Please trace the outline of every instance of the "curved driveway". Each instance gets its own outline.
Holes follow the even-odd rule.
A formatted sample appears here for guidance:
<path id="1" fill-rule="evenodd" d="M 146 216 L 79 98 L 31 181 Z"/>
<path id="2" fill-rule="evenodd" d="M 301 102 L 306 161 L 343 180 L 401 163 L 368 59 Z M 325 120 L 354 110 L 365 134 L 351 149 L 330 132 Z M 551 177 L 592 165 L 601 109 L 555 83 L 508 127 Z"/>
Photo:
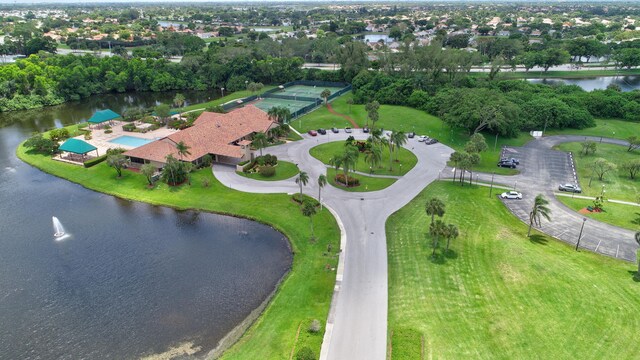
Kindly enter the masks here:
<path id="1" fill-rule="evenodd" d="M 418 159 L 417 165 L 409 172 L 386 189 L 373 192 L 346 192 L 328 185 L 323 190 L 322 201 L 330 208 L 343 227 L 347 242 L 342 244 L 341 262 L 344 261 L 344 267 L 339 266 L 336 281 L 336 285 L 321 352 L 320 359 L 364 359 L 383 360 L 386 356 L 387 330 L 387 256 L 385 226 L 387 217 L 405 205 L 430 183 L 438 178 L 439 171 L 444 168 L 452 150 L 441 144 L 427 146 L 412 138 L 405 147 L 412 150 Z M 304 189 L 304 193 L 316 197 L 318 192 L 317 178 L 326 172 L 326 166 L 308 153 L 311 148 L 324 142 L 344 140 L 351 134 L 340 133 L 314 137 L 303 135 L 304 140 L 268 148 L 268 152 L 281 159 L 293 162 L 309 174 L 310 182 Z M 243 191 L 259 193 L 281 192 L 290 193 L 300 191 L 293 179 L 270 182 L 257 181 L 236 175 L 234 168 L 222 165 L 214 165 L 214 175 L 226 186 Z M 360 132 L 352 134 L 357 139 L 365 139 L 368 135 Z"/>
<path id="2" fill-rule="evenodd" d="M 522 192 L 525 198 L 521 201 L 504 201 L 506 206 L 523 221 L 528 224 L 530 210 L 536 194 L 543 193 L 550 202 L 549 206 L 552 212 L 552 222 L 543 221 L 541 231 L 563 241 L 573 245 L 577 243 L 583 221 L 582 215 L 568 208 L 556 198 L 554 193 L 560 183 L 578 183 L 580 179 L 575 175 L 574 163 L 570 155 L 562 151 L 552 150 L 553 146 L 566 142 L 579 142 L 587 140 L 627 146 L 627 142 L 623 140 L 594 137 L 565 135 L 561 136 L 550 136 L 531 141 L 522 147 L 509 147 L 505 149 L 505 156 L 520 158 L 522 170 L 520 174 L 511 176 L 495 175 L 494 183 L 508 186 Z M 580 243 L 580 247 L 609 256 L 629 261 L 635 261 L 638 246 L 634 239 L 634 232 L 588 218 L 584 225 L 584 229 Z M 480 173 L 477 177 L 484 182 L 490 182 L 492 174 Z"/>

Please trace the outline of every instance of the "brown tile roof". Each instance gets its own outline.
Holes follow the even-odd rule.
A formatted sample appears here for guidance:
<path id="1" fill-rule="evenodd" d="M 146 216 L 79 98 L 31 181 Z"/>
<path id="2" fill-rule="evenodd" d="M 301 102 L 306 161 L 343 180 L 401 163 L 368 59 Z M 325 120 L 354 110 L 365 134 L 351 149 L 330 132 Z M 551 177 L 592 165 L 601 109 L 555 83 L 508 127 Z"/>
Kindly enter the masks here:
<path id="1" fill-rule="evenodd" d="M 237 158 L 241 158 L 243 154 L 239 144 L 247 144 L 243 138 L 258 132 L 267 132 L 274 124 L 265 112 L 252 105 L 248 105 L 225 114 L 208 112 L 203 112 L 195 121 L 193 126 L 164 138 L 125 152 L 123 155 L 164 163 L 166 157 L 170 154 L 176 158 L 180 159 L 176 149 L 176 144 L 182 141 L 188 146 L 190 154 L 181 158 L 186 161 L 194 161 L 207 154 L 213 154 Z"/>

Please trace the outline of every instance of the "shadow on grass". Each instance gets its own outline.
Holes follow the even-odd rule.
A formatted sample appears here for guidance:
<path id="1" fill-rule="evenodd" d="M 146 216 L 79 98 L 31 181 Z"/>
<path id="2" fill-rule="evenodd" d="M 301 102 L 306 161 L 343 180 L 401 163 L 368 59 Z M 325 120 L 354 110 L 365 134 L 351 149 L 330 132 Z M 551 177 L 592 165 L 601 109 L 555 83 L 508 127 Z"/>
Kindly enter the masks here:
<path id="1" fill-rule="evenodd" d="M 457 259 L 458 257 L 458 253 L 454 250 L 452 249 L 448 249 L 450 250 L 445 250 L 443 255 L 448 259 Z"/>
<path id="2" fill-rule="evenodd" d="M 445 264 L 446 262 L 445 256 L 442 254 L 437 253 L 434 255 L 430 255 L 429 257 L 429 261 L 434 264 L 441 265 Z"/>
<path id="3" fill-rule="evenodd" d="M 534 234 L 529 237 L 529 241 L 536 244 L 545 245 L 548 243 L 548 238 L 545 236 L 538 234 Z"/>
<path id="4" fill-rule="evenodd" d="M 637 283 L 640 282 L 640 275 L 637 271 L 633 271 L 629 270 L 628 272 L 631 276 L 632 280 Z"/>

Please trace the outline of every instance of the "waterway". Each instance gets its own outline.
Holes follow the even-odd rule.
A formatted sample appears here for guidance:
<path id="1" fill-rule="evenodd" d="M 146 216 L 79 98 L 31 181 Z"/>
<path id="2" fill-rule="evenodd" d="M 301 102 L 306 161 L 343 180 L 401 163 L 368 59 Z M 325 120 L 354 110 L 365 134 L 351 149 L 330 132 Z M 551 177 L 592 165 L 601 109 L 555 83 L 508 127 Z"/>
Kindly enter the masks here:
<path id="1" fill-rule="evenodd" d="M 601 77 L 587 78 L 569 79 L 555 78 L 539 79 L 541 78 L 527 80 L 534 83 L 553 85 L 562 84 L 581 86 L 584 90 L 589 91 L 600 89 L 605 89 L 612 84 L 618 85 L 625 92 L 640 89 L 640 76 L 605 76 Z"/>
<path id="2" fill-rule="evenodd" d="M 182 211 L 119 199 L 85 189 L 80 186 L 44 173 L 21 162 L 15 155 L 15 147 L 33 132 L 71 124 L 89 117 L 96 109 L 109 108 L 119 112 L 130 106 L 148 107 L 172 99 L 174 94 L 141 93 L 98 96 L 78 102 L 37 110 L 0 114 L 0 256 L 0 359 L 131 359 L 164 352 L 172 347 L 190 342 L 204 354 L 264 300 L 291 266 L 292 257 L 286 237 L 268 226 L 243 219 L 191 211 Z M 58 242 L 53 237 L 52 216 L 58 217 L 70 235 Z M 217 94 L 187 93 L 187 99 L 192 102 L 204 101 Z"/>

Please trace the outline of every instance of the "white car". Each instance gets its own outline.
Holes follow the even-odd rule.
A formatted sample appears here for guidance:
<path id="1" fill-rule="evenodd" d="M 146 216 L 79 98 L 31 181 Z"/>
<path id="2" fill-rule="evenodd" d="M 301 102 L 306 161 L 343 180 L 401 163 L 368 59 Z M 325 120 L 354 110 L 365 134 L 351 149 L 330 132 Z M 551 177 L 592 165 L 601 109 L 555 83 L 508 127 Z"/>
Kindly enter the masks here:
<path id="1" fill-rule="evenodd" d="M 514 191 L 508 191 L 510 192 L 505 192 L 500 195 L 502 199 L 522 199 L 523 197 L 522 193 L 521 193 Z"/>
<path id="2" fill-rule="evenodd" d="M 423 142 L 427 140 L 429 138 L 426 136 L 422 135 L 418 137 L 418 141 L 421 142 Z"/>

